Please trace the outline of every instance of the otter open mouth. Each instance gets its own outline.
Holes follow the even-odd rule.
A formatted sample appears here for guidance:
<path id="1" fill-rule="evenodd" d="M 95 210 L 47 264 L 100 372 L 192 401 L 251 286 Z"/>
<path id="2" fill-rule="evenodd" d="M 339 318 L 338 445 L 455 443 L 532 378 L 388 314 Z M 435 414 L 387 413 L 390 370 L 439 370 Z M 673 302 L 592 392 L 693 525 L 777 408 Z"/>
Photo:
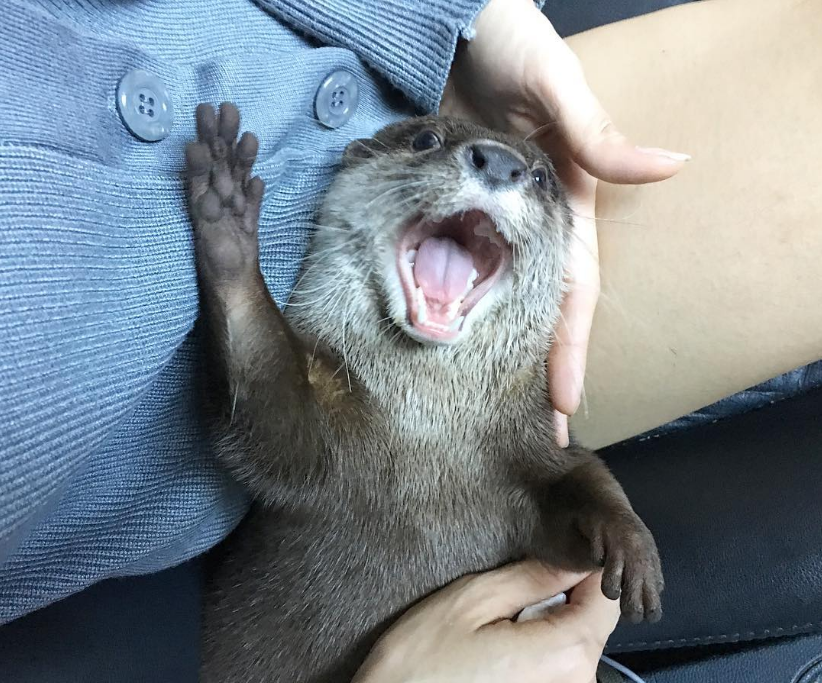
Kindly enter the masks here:
<path id="1" fill-rule="evenodd" d="M 409 323 L 417 334 L 430 341 L 447 342 L 457 337 L 468 314 L 491 290 L 502 274 L 510 256 L 510 247 L 497 231 L 491 218 L 482 211 L 472 210 L 435 222 L 421 220 L 411 223 L 402 236 L 398 245 L 397 266 L 406 299 Z"/>

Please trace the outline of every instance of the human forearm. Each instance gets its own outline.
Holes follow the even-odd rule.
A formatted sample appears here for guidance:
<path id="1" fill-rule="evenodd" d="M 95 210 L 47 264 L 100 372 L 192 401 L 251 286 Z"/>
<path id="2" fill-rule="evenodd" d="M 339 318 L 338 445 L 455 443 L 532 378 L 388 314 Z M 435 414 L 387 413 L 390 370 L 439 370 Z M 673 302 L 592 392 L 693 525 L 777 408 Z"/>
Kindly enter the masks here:
<path id="1" fill-rule="evenodd" d="M 736 0 L 723 3 L 696 3 L 583 34 L 571 40 L 592 85 L 620 125 L 628 134 L 690 151 L 694 158 L 686 172 L 671 182 L 636 189 L 601 185 L 598 206 L 603 293 L 595 320 L 586 382 L 587 406 L 575 419 L 574 428 L 582 443 L 595 448 L 644 431 L 773 376 L 820 358 L 822 347 L 822 318 L 819 256 L 822 252 L 822 197 L 812 165 L 822 152 L 822 142 L 816 131 L 822 96 L 807 80 L 822 68 L 818 46 L 822 29 L 813 6 L 758 0 L 755 6 Z"/>

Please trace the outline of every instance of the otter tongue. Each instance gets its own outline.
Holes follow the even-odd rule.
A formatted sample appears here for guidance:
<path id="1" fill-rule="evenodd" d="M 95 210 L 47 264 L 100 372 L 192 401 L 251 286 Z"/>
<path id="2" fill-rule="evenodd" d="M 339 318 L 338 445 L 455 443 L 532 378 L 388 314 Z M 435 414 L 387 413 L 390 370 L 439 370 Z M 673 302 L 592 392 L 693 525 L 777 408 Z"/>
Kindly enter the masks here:
<path id="1" fill-rule="evenodd" d="M 429 237 L 421 243 L 417 251 L 414 269 L 414 274 L 417 284 L 421 289 L 429 304 L 447 305 L 459 300 L 467 289 L 474 265 L 471 253 L 449 237 Z M 456 315 L 456 309 L 452 312 Z"/>

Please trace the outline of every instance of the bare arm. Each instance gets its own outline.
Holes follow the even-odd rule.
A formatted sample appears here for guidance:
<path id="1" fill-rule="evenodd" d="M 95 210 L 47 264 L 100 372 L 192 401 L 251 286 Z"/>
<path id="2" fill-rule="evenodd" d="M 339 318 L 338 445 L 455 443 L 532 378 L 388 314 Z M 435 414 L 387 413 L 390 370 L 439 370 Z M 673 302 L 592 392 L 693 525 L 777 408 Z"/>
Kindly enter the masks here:
<path id="1" fill-rule="evenodd" d="M 592 86 L 625 134 L 691 152 L 693 160 L 677 179 L 636 189 L 601 184 L 598 200 L 602 293 L 591 339 L 584 405 L 572 423 L 578 438 L 589 447 L 599 447 L 645 431 L 758 382 L 820 358 L 822 354 L 822 278 L 819 273 L 822 250 L 822 192 L 818 168 L 822 145 L 819 129 L 822 93 L 817 86 L 822 76 L 822 18 L 815 3 L 774 0 L 719 0 L 690 4 L 583 34 L 571 40 Z"/>

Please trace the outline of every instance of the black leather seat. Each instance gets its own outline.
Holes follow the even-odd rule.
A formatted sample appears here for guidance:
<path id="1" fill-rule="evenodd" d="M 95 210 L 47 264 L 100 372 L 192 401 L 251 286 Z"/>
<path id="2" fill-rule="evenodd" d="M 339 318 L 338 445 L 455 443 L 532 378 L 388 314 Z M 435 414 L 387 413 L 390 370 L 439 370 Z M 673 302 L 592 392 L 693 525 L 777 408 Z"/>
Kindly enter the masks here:
<path id="1" fill-rule="evenodd" d="M 602 453 L 658 541 L 666 572 L 665 617 L 656 625 L 620 625 L 609 642 L 609 653 L 634 653 L 625 660 L 636 670 L 646 672 L 649 680 L 670 683 L 697 681 L 793 682 L 800 669 L 822 654 L 822 413 L 822 391 L 816 391 L 720 422 L 650 439 L 613 446 Z"/>
<path id="2" fill-rule="evenodd" d="M 561 36 L 569 36 L 592 28 L 693 1 L 694 0 L 546 0 L 543 10 Z"/>

